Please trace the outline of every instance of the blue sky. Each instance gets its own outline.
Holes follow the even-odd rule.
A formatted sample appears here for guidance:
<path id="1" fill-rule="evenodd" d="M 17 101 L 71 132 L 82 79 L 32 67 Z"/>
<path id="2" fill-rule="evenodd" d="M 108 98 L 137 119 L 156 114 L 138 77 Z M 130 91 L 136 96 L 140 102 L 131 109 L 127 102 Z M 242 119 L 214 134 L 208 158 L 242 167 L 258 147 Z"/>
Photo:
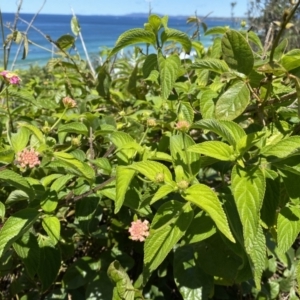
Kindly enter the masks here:
<path id="1" fill-rule="evenodd" d="M 47 1 L 41 13 L 60 14 L 70 14 L 70 7 L 72 7 L 76 14 L 92 14 L 101 15 L 105 14 L 120 15 L 137 12 L 141 12 L 148 13 L 149 2 L 150 2 L 154 12 L 169 15 L 193 15 L 195 11 L 201 16 L 212 12 L 211 16 L 220 16 L 229 17 L 231 12 L 231 2 L 237 2 L 234 11 L 236 16 L 244 17 L 246 12 L 248 0 L 105 0 L 47 0 Z M 35 13 L 42 4 L 44 0 L 23 0 L 23 5 L 22 12 L 27 13 Z M 0 0 L 0 8 L 3 13 L 8 12 L 15 12 L 17 0 Z"/>

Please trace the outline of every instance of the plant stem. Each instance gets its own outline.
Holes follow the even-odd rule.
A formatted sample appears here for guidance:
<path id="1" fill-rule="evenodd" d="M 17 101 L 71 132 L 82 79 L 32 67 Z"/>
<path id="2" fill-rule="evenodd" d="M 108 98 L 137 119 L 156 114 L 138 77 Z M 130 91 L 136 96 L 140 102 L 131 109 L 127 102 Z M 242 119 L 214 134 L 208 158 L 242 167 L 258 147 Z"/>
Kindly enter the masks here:
<path id="1" fill-rule="evenodd" d="M 186 164 L 187 162 L 189 172 L 191 177 L 194 177 L 191 166 L 189 158 L 189 154 L 187 150 L 186 141 L 186 134 L 184 133 L 182 133 L 183 137 L 183 144 L 186 157 Z"/>
<path id="2" fill-rule="evenodd" d="M 55 127 L 56 127 L 63 117 L 68 109 L 69 108 L 65 108 L 62 114 L 59 118 L 53 125 L 50 129 L 51 132 Z"/>
<path id="3" fill-rule="evenodd" d="M 300 0 L 298 0 L 297 4 L 296 4 L 286 17 L 281 24 L 280 30 L 279 31 L 276 37 L 272 46 L 272 48 L 270 54 L 269 62 L 271 65 L 272 61 L 273 63 L 274 57 L 275 50 L 279 43 L 279 41 L 286 27 L 286 26 L 294 15 L 296 11 L 300 4 Z"/>

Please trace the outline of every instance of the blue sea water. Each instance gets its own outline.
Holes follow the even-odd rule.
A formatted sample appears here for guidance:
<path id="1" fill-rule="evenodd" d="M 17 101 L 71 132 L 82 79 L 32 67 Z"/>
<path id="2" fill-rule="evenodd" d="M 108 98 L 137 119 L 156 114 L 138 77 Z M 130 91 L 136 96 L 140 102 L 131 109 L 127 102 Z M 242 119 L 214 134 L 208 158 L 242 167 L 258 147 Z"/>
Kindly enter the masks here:
<path id="1" fill-rule="evenodd" d="M 138 15 L 126 16 L 110 16 L 76 15 L 81 27 L 81 32 L 87 49 L 91 59 L 95 61 L 99 60 L 99 54 L 105 47 L 112 48 L 120 34 L 127 30 L 134 28 L 143 28 L 144 23 L 147 22 L 147 17 Z M 27 34 L 28 39 L 33 43 L 29 45 L 29 52 L 26 59 L 22 61 L 22 51 L 20 51 L 15 68 L 25 68 L 34 64 L 45 65 L 49 59 L 53 57 L 53 52 L 55 50 L 49 41 L 45 36 L 49 36 L 54 41 L 64 34 L 72 34 L 70 23 L 72 15 L 53 15 L 41 14 L 37 16 Z M 168 26 L 185 32 L 192 35 L 191 24 L 187 24 L 186 17 L 169 17 Z M 17 29 L 22 32 L 26 32 L 28 25 L 26 22 L 30 22 L 33 18 L 33 14 L 20 14 L 21 19 L 18 23 Z M 205 22 L 208 28 L 216 26 L 232 25 L 230 19 L 206 19 Z M 3 13 L 2 16 L 4 25 L 10 26 L 13 22 L 15 16 L 11 13 Z M 211 36 L 201 35 L 200 40 L 206 48 L 212 43 Z M 10 54 L 10 61 L 11 63 L 16 55 L 18 45 L 13 43 Z M 81 42 L 78 38 L 76 42 L 76 47 L 81 56 L 84 58 L 84 54 Z M 3 61 L 3 48 L 0 48 L 0 69 Z M 6 27 L 5 32 L 5 36 L 11 32 Z M 0 37 L 0 43 L 3 45 L 2 37 Z"/>

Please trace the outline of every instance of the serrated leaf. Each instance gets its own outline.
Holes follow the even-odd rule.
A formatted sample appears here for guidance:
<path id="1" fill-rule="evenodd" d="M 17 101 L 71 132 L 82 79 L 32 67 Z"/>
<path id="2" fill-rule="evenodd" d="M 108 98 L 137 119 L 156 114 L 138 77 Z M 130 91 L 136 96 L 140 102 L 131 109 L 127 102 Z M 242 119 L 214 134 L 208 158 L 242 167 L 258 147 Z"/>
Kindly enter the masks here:
<path id="1" fill-rule="evenodd" d="M 11 136 L 11 142 L 13 150 L 17 153 L 23 150 L 27 145 L 29 140 L 30 134 L 29 130 L 23 127 L 20 127 L 17 133 L 12 133 Z"/>
<path id="2" fill-rule="evenodd" d="M 75 133 L 80 134 L 87 136 L 88 134 L 88 128 L 83 123 L 79 122 L 74 122 L 65 124 L 59 126 L 58 130 L 59 134 L 61 132 Z"/>
<path id="3" fill-rule="evenodd" d="M 183 195 L 184 199 L 193 203 L 208 213 L 215 223 L 218 229 L 231 241 L 235 244 L 235 240 L 233 236 L 229 227 L 227 218 L 225 213 L 222 207 L 222 205 L 216 194 L 207 186 L 202 184 L 195 184 L 185 190 Z"/>
<path id="4" fill-rule="evenodd" d="M 34 279 L 35 274 L 36 274 L 39 262 L 39 256 L 40 254 L 37 239 L 31 232 L 28 232 L 25 234 L 18 240 L 13 244 L 13 247 L 17 254 L 22 260 L 25 266 L 25 268 L 31 279 Z"/>
<path id="5" fill-rule="evenodd" d="M 224 27 L 217 26 L 210 28 L 205 32 L 205 35 L 222 35 L 226 33 L 227 30 L 228 32 L 228 28 Z"/>
<path id="6" fill-rule="evenodd" d="M 76 16 L 73 16 L 71 20 L 71 29 L 74 35 L 76 36 L 80 33 L 81 29 L 80 25 Z"/>
<path id="7" fill-rule="evenodd" d="M 60 222 L 58 218 L 54 216 L 47 216 L 42 219 L 42 226 L 44 230 L 45 230 L 47 234 L 52 240 L 54 245 L 56 245 L 60 238 L 60 231 L 61 227 Z"/>
<path id="8" fill-rule="evenodd" d="M 56 44 L 59 49 L 64 51 L 70 48 L 74 45 L 75 41 L 75 38 L 73 36 L 69 35 L 61 35 L 63 36 L 59 37 L 55 44 Z"/>
<path id="9" fill-rule="evenodd" d="M 164 58 L 162 54 L 159 52 L 158 57 L 158 62 L 160 75 L 161 87 L 161 95 L 163 99 L 168 99 L 174 84 L 177 78 L 177 74 L 180 67 L 180 58 L 175 54 L 170 56 L 166 58 Z"/>
<path id="10" fill-rule="evenodd" d="M 118 213 L 124 203 L 126 191 L 127 191 L 130 184 L 135 174 L 135 170 L 129 169 L 127 167 L 123 166 L 118 166 L 116 169 L 116 194 L 115 207 L 114 214 Z"/>
<path id="11" fill-rule="evenodd" d="M 227 91 L 221 95 L 217 102 L 215 110 L 215 114 L 217 119 L 226 120 L 232 120 L 242 114 L 247 107 L 249 103 L 250 99 L 250 92 L 245 82 L 238 82 L 226 90 Z"/>
<path id="12" fill-rule="evenodd" d="M 177 42 L 181 44 L 185 52 L 185 53 L 189 54 L 191 50 L 192 44 L 188 35 L 185 33 L 176 29 L 166 28 L 165 27 L 165 31 L 162 32 L 161 37 L 163 43 L 165 43 L 167 41 L 172 41 Z"/>
<path id="13" fill-rule="evenodd" d="M 152 221 L 149 236 L 146 238 L 144 246 L 144 283 L 148 278 L 148 277 L 162 262 L 175 245 L 180 239 L 182 237 L 189 226 L 193 218 L 193 211 L 189 203 L 184 204 L 177 201 L 172 200 L 160 206 Z"/>
<path id="14" fill-rule="evenodd" d="M 145 60 L 142 69 L 144 78 L 148 78 L 153 70 L 158 70 L 158 66 L 157 55 L 153 53 L 149 55 L 148 55 Z"/>
<path id="15" fill-rule="evenodd" d="M 214 118 L 215 114 L 215 103 L 214 99 L 218 97 L 218 93 L 214 92 L 216 91 L 208 90 L 204 90 L 201 94 L 199 100 L 200 104 L 200 108 L 203 119 L 210 118 Z"/>
<path id="16" fill-rule="evenodd" d="M 155 46 L 156 42 L 156 37 L 154 33 L 146 30 L 144 29 L 137 28 L 135 29 L 131 29 L 121 34 L 116 42 L 115 46 L 111 51 L 109 54 L 109 58 L 110 57 L 114 55 L 119 51 L 125 47 L 131 45 L 138 43 L 145 43 L 150 44 Z"/>
<path id="17" fill-rule="evenodd" d="M 222 39 L 222 49 L 223 57 L 226 62 L 230 68 L 246 75 L 248 75 L 252 71 L 254 64 L 254 58 L 252 50 L 250 46 L 242 34 L 237 31 L 233 30 L 227 30 Z"/>
<path id="18" fill-rule="evenodd" d="M 13 150 L 12 149 L 8 149 L 6 150 L 0 150 L 0 162 L 4 164 L 7 164 L 12 163 L 13 159 L 14 161 L 15 154 Z"/>
<path id="19" fill-rule="evenodd" d="M 192 124 L 194 119 L 194 112 L 193 108 L 189 102 L 185 102 L 183 101 L 181 102 L 180 103 L 178 113 L 178 120 L 184 120 L 189 122 L 189 124 Z"/>
<path id="20" fill-rule="evenodd" d="M 175 135 L 171 136 L 170 141 L 170 147 L 171 155 L 173 160 L 173 164 L 176 166 L 182 166 L 187 175 L 188 174 L 189 174 L 191 169 L 193 175 L 196 175 L 199 171 L 201 163 L 200 160 L 200 155 L 196 153 L 190 152 L 186 152 L 185 149 L 195 144 L 194 140 L 188 135 L 184 134 L 179 134 L 181 135 Z"/>
<path id="21" fill-rule="evenodd" d="M 240 166 L 235 166 L 232 171 L 231 177 L 233 194 L 237 208 L 243 227 L 243 231 L 246 249 L 250 251 L 250 250 L 253 245 L 258 230 L 260 217 L 260 209 L 261 209 L 264 196 L 266 183 L 263 171 L 258 167 L 249 167 L 243 170 Z"/>
<path id="22" fill-rule="evenodd" d="M 281 140 L 276 144 L 269 147 L 264 151 L 264 149 L 261 150 L 262 155 L 267 156 L 275 156 L 279 158 L 285 158 L 290 155 L 294 153 L 299 151 L 300 147 L 300 137 L 298 136 L 293 136 Z"/>
<path id="23" fill-rule="evenodd" d="M 154 33 L 156 34 L 159 30 L 161 27 L 161 19 L 158 15 L 152 14 L 151 14 L 148 19 L 148 21 L 152 28 Z"/>
<path id="24" fill-rule="evenodd" d="M 175 190 L 173 185 L 164 185 L 160 187 L 159 188 L 154 195 L 151 200 L 150 204 L 152 204 L 166 196 Z"/>
<path id="25" fill-rule="evenodd" d="M 265 136 L 265 132 L 254 132 L 240 138 L 236 146 L 236 150 L 238 151 L 240 156 L 245 155 L 243 154 L 247 151 L 256 144 Z"/>
<path id="26" fill-rule="evenodd" d="M 128 163 L 131 158 L 135 155 L 136 151 L 135 149 L 125 149 L 124 147 L 129 144 L 134 145 L 136 145 L 136 147 L 139 147 L 139 144 L 128 134 L 124 132 L 113 132 L 111 135 L 111 140 L 114 145 L 119 149 L 123 149 L 118 152 L 117 156 L 125 162 L 127 162 Z"/>
<path id="27" fill-rule="evenodd" d="M 199 128 L 211 131 L 215 133 L 221 137 L 226 141 L 233 146 L 235 146 L 238 140 L 244 136 L 246 135 L 246 134 L 242 128 L 237 124 L 233 122 L 229 121 L 225 121 L 213 119 L 203 119 L 193 124 L 192 128 Z"/>
<path id="28" fill-rule="evenodd" d="M 0 234 L 0 257 L 6 251 L 7 251 L 12 244 L 17 240 L 32 226 L 39 216 L 39 212 L 34 209 L 29 208 L 20 210 L 8 218 L 1 229 Z"/>
<path id="29" fill-rule="evenodd" d="M 25 178 L 22 177 L 22 176 L 15 172 L 7 169 L 0 171 L 0 180 L 4 181 L 5 183 L 13 186 L 20 190 L 24 191 L 29 197 L 33 197 L 34 193 L 33 189 L 31 187 L 28 183 Z"/>
<path id="30" fill-rule="evenodd" d="M 85 163 L 80 161 L 77 159 L 72 155 L 68 153 L 60 152 L 54 152 L 54 157 L 62 161 L 67 164 L 70 168 L 74 169 L 82 174 L 82 176 L 90 180 L 93 180 L 95 177 L 95 172 L 92 167 Z"/>
<path id="31" fill-rule="evenodd" d="M 261 288 L 261 280 L 264 269 L 265 271 L 266 259 L 266 249 L 267 251 L 266 243 L 266 239 L 265 237 L 261 226 L 259 226 L 251 248 L 247 249 L 249 254 L 253 265 L 252 270 L 256 287 L 259 291 Z"/>
<path id="32" fill-rule="evenodd" d="M 278 248 L 282 253 L 286 253 L 290 248 L 295 241 L 300 231 L 300 209 L 296 207 L 285 207 L 280 210 L 277 221 L 277 236 Z"/>
<path id="33" fill-rule="evenodd" d="M 36 137 L 41 144 L 44 144 L 45 142 L 45 138 L 42 132 L 40 131 L 38 127 L 32 125 L 27 123 L 19 123 L 20 128 L 21 127 L 24 127 L 30 130 Z"/>
<path id="34" fill-rule="evenodd" d="M 43 236 L 40 236 L 38 241 L 39 245 L 40 253 L 38 268 L 37 273 L 42 285 L 41 288 L 42 291 L 46 291 L 54 282 L 58 274 L 59 270 L 61 266 L 61 257 L 60 250 L 54 246 L 51 239 Z"/>
<path id="35" fill-rule="evenodd" d="M 229 71 L 229 69 L 225 61 L 217 59 L 211 58 L 208 58 L 204 59 L 198 60 L 191 65 L 191 69 L 205 69 L 221 74 Z"/>
<path id="36" fill-rule="evenodd" d="M 129 277 L 126 272 L 118 261 L 113 261 L 108 268 L 108 269 L 107 273 L 110 279 L 115 283 L 116 287 L 114 288 L 113 299 L 116 300 L 133 300 L 135 299 L 134 294 L 135 296 L 134 288 L 131 283 L 131 281 Z"/>
<path id="37" fill-rule="evenodd" d="M 219 160 L 226 161 L 232 161 L 236 160 L 235 153 L 232 147 L 227 144 L 224 143 L 219 141 L 206 141 L 199 144 L 194 145 L 188 148 L 188 151 L 198 153 L 207 156 L 215 158 Z"/>
<path id="38" fill-rule="evenodd" d="M 173 184 L 172 175 L 169 169 L 164 165 L 158 162 L 154 161 L 143 161 L 141 162 L 137 162 L 129 166 L 128 167 L 128 168 L 139 172 L 149 179 L 150 180 L 154 182 L 163 182 Z M 160 178 L 157 177 L 159 176 Z"/>

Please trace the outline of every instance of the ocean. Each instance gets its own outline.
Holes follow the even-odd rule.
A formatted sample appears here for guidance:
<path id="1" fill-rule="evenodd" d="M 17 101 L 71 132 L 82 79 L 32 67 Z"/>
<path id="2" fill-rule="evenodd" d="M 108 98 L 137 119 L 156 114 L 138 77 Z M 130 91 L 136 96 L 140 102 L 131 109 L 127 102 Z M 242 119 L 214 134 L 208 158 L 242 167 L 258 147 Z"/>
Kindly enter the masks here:
<path id="1" fill-rule="evenodd" d="M 76 15 L 81 27 L 81 31 L 86 48 L 92 61 L 99 62 L 100 55 L 100 51 L 106 48 L 112 48 L 120 34 L 127 30 L 134 28 L 142 28 L 147 21 L 147 15 L 140 15 L 136 14 L 126 16 Z M 41 66 L 46 65 L 47 61 L 55 56 L 55 50 L 49 41 L 45 36 L 49 36 L 54 41 L 64 34 L 72 34 L 70 23 L 73 15 L 55 15 L 39 14 L 28 31 L 27 36 L 30 42 L 28 55 L 26 59 L 22 61 L 22 51 L 18 54 L 14 69 L 23 68 L 27 68 L 31 65 L 37 65 Z M 179 16 L 177 17 L 169 17 L 168 26 L 185 32 L 190 35 L 193 33 L 192 24 L 186 24 L 187 17 Z M 219 26 L 232 25 L 232 19 L 217 19 L 209 18 L 204 21 L 208 28 Z M 17 27 L 19 31 L 25 33 L 29 23 L 32 19 L 34 15 L 30 14 L 20 14 L 20 20 Z M 12 25 L 14 18 L 14 14 L 10 13 L 2 13 L 3 22 L 6 27 Z M 201 34 L 200 40 L 206 48 L 212 43 L 212 37 Z M 18 45 L 14 43 L 11 48 L 9 69 L 12 63 L 16 56 Z M 76 42 L 76 47 L 82 58 L 85 58 L 82 45 L 78 38 Z M 0 70 L 3 65 L 3 48 L 0 48 Z M 5 38 L 10 32 L 9 28 L 5 28 Z M 0 42 L 3 46 L 3 40 L 0 36 Z"/>

